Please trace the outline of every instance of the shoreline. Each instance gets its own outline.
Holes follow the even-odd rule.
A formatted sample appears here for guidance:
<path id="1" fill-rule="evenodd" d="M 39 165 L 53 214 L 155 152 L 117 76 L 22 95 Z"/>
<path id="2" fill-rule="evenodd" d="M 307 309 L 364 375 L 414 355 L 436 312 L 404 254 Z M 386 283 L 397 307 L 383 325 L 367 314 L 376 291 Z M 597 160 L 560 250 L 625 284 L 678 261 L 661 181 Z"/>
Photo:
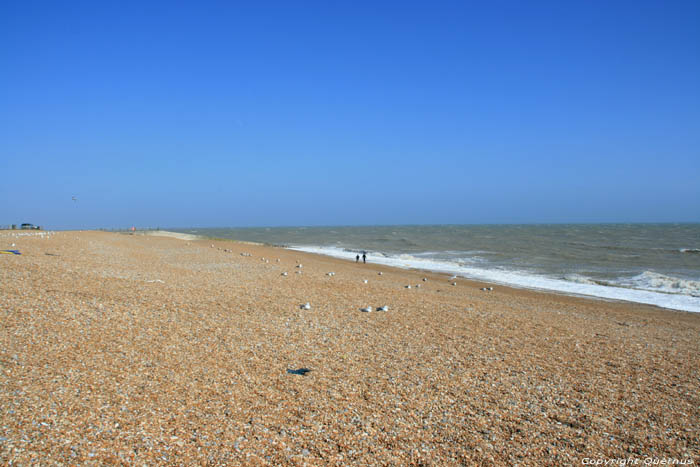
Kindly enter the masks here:
<path id="1" fill-rule="evenodd" d="M 478 293 L 492 293 L 497 290 L 515 296 L 521 295 L 530 296 L 536 299 L 557 299 L 580 301 L 592 306 L 598 303 L 602 303 L 627 308 L 632 307 L 646 310 L 651 313 L 657 312 L 664 313 L 698 315 L 698 312 L 669 308 L 653 304 L 636 302 L 626 300 L 571 293 L 547 289 L 541 289 L 533 287 L 520 287 L 508 284 L 493 282 L 460 276 L 453 280 L 449 273 L 419 268 L 407 268 L 391 265 L 369 262 L 365 264 L 359 263 L 360 267 L 369 266 L 383 272 L 394 272 L 398 274 L 405 272 L 409 272 L 419 276 L 426 276 L 435 280 L 443 281 L 448 285 L 456 281 Z M 257 245 L 268 248 L 275 248 L 300 253 L 310 258 L 322 257 L 337 261 L 337 264 L 348 265 L 357 264 L 353 261 L 333 256 L 285 247 L 270 245 Z M 494 287 L 492 291 L 484 291 L 480 289 Z M 222 239 L 222 241 L 232 241 L 238 243 L 235 239 Z"/>
<path id="2" fill-rule="evenodd" d="M 655 303 L 650 303 L 619 298 L 600 296 L 583 293 L 569 292 L 562 290 L 552 289 L 541 287 L 511 284 L 506 282 L 501 282 L 488 280 L 465 276 L 458 276 L 457 279 L 464 280 L 477 284 L 481 287 L 490 286 L 506 287 L 510 289 L 524 291 L 529 291 L 568 297 L 574 297 L 583 299 L 613 303 L 623 303 L 644 306 L 648 306 L 669 311 L 689 313 L 700 313 L 700 310 L 682 309 L 659 305 Z M 415 271 L 440 275 L 446 277 L 450 276 L 451 273 L 442 271 L 409 266 L 403 267 L 389 264 L 375 263 L 398 270 Z M 343 258 L 329 254 L 311 252 L 300 249 L 289 247 L 279 247 L 294 251 L 298 251 L 314 255 L 326 256 L 332 258 L 343 260 Z M 625 290 L 639 290 L 637 289 L 622 289 Z M 600 286 L 605 287 L 616 288 L 609 286 Z M 663 292 L 651 292 L 661 294 Z M 344 260 L 351 262 L 353 260 Z M 674 294 L 667 293 L 673 296 Z"/>
<path id="3" fill-rule="evenodd" d="M 520 284 L 504 281 L 460 275 L 454 270 L 450 271 L 392 264 L 380 263 L 402 270 L 415 270 L 442 274 L 446 276 L 457 274 L 460 280 L 466 280 L 486 286 L 508 287 L 519 290 L 527 290 L 558 295 L 610 302 L 619 302 L 652 306 L 661 309 L 694 313 L 700 313 L 700 305 L 686 302 L 693 296 L 630 288 L 626 288 L 603 285 L 582 285 L 562 280 L 555 280 L 559 282 L 563 282 L 564 287 L 568 286 L 572 290 L 566 290 L 543 286 Z M 207 237 L 202 235 L 188 234 L 166 231 L 156 231 L 165 236 L 170 236 L 189 240 L 198 239 L 221 240 L 298 251 L 350 261 L 352 259 L 345 258 L 330 251 L 309 251 L 310 249 L 319 250 L 325 250 L 321 247 L 304 247 L 284 246 L 243 241 L 235 239 Z M 664 297 L 679 300 L 677 304 L 665 305 L 658 302 Z M 625 293 L 639 295 L 638 300 L 619 296 Z M 591 287 L 600 290 L 592 291 L 577 291 L 572 289 Z M 547 282 L 555 279 L 533 276 L 533 278 Z M 156 233 L 149 233 L 146 235 L 159 235 Z"/>

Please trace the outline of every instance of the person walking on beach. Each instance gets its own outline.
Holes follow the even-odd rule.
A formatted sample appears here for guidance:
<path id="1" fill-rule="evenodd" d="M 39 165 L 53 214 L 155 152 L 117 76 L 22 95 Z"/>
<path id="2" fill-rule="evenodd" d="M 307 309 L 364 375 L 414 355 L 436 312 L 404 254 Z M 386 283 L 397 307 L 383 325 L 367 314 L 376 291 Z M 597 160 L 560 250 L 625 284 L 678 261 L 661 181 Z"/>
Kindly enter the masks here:
<path id="1" fill-rule="evenodd" d="M 359 262 L 359 258 L 360 258 L 359 254 L 357 255 L 356 256 L 356 263 Z"/>
<path id="2" fill-rule="evenodd" d="M 363 259 L 363 263 L 367 264 L 366 263 L 366 253 L 363 252 L 362 259 Z"/>

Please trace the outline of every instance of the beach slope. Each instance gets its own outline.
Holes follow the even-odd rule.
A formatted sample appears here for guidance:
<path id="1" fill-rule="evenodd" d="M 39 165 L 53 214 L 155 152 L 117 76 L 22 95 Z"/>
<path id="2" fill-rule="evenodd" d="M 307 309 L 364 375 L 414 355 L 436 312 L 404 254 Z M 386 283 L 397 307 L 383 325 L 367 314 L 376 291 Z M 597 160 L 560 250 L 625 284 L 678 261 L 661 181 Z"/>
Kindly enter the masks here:
<path id="1" fill-rule="evenodd" d="M 0 255 L 0 459 L 4 464 L 291 465 L 565 465 L 600 459 L 652 459 L 700 460 L 700 315 L 626 303 L 600 301 L 499 287 L 483 292 L 481 284 L 438 275 L 351 262 L 282 249 L 234 242 L 97 232 L 59 232 L 49 235 L 17 237 L 0 232 L 0 248 L 18 249 L 22 255 Z"/>

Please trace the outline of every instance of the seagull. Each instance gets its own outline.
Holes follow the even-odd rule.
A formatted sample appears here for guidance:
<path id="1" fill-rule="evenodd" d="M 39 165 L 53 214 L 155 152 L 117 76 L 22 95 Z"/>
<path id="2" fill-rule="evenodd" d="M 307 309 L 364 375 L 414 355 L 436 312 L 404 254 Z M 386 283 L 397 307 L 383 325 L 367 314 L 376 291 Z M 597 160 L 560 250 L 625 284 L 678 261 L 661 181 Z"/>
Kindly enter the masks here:
<path id="1" fill-rule="evenodd" d="M 311 307 L 309 302 L 306 303 L 301 305 L 300 306 L 301 309 L 310 310 Z"/>
<path id="2" fill-rule="evenodd" d="M 450 285 L 455 286 L 458 284 L 455 282 L 454 282 Z"/>
<path id="3" fill-rule="evenodd" d="M 377 311 L 388 311 L 389 309 L 389 307 L 387 306 L 383 306 L 378 308 L 377 307 Z"/>
<path id="4" fill-rule="evenodd" d="M 410 289 L 411 289 L 411 285 L 406 285 L 405 288 Z"/>
<path id="5" fill-rule="evenodd" d="M 383 275 L 383 273 L 382 272 L 378 272 L 378 275 Z"/>
<path id="6" fill-rule="evenodd" d="M 366 284 L 368 283 L 368 280 L 364 279 L 363 278 L 363 283 Z"/>
<path id="7" fill-rule="evenodd" d="M 420 288 L 421 286 L 422 285 L 418 284 L 414 286 L 417 288 Z"/>
<path id="8" fill-rule="evenodd" d="M 285 276 L 289 275 L 288 274 L 287 272 L 284 272 L 280 275 Z"/>
<path id="9" fill-rule="evenodd" d="M 302 264 L 299 264 L 295 267 L 298 268 L 302 268 L 303 267 Z"/>
<path id="10" fill-rule="evenodd" d="M 360 311 L 365 312 L 371 312 L 373 307 L 369 306 L 365 308 L 361 308 Z"/>
<path id="11" fill-rule="evenodd" d="M 427 282 L 428 279 L 427 278 L 423 278 L 422 280 L 423 282 Z"/>

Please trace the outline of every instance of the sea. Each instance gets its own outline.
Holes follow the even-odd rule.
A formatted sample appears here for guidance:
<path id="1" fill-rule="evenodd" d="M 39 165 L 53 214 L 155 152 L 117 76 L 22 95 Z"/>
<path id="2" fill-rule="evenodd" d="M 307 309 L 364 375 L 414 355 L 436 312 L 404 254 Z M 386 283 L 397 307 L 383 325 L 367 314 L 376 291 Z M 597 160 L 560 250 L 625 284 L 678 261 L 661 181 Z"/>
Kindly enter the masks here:
<path id="1" fill-rule="evenodd" d="M 441 272 L 466 278 L 521 288 L 551 291 L 559 293 L 649 304 L 676 310 L 700 312 L 700 224 L 551 224 L 547 225 L 426 225 L 368 226 L 169 229 L 176 231 L 211 237 L 255 242 L 351 260 L 358 254 L 366 253 L 369 262 L 403 268 Z"/>

